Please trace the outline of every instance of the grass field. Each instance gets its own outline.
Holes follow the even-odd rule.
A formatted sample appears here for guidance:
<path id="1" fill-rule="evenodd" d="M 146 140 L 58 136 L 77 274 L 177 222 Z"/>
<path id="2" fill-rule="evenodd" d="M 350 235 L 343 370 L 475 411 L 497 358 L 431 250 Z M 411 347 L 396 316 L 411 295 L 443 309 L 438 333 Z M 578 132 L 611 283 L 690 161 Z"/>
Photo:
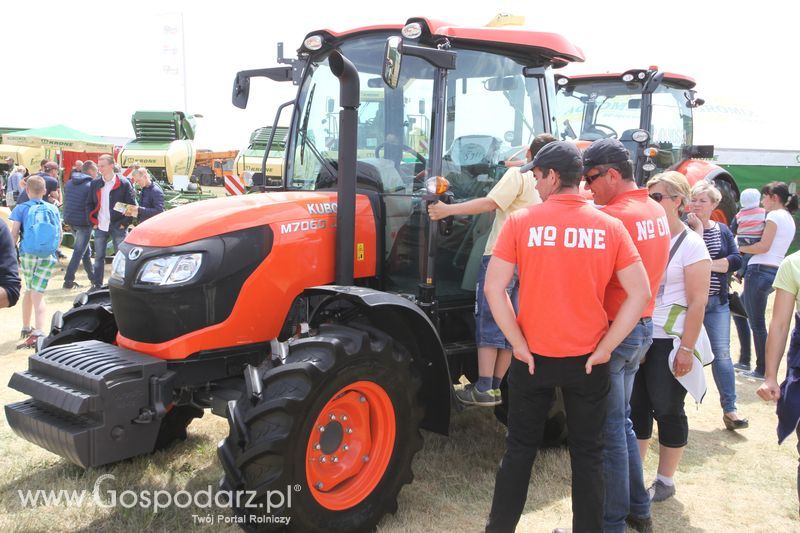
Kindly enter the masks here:
<path id="1" fill-rule="evenodd" d="M 98 478 L 107 473 L 116 478 L 102 480 L 102 490 L 196 491 L 215 486 L 222 473 L 216 458 L 216 443 L 227 434 L 227 422 L 208 413 L 190 426 L 191 437 L 168 451 L 87 472 L 14 435 L 3 418 L 0 428 L 0 531 L 238 531 L 238 527 L 216 522 L 212 525 L 198 523 L 197 517 L 228 513 L 223 509 L 179 508 L 175 506 L 154 513 L 152 509 L 104 507 L 87 498 L 81 506 L 53 505 L 24 508 L 17 491 L 48 489 L 91 492 Z M 795 485 L 797 454 L 794 437 L 781 447 L 776 444 L 774 406 L 762 402 L 755 394 L 758 383 L 737 376 L 740 412 L 751 420 L 750 429 L 735 433 L 724 430 L 717 392 L 708 367 L 709 391 L 702 406 L 687 402 L 690 431 L 689 444 L 676 478 L 678 491 L 676 497 L 652 508 L 656 531 L 671 532 L 720 531 L 799 531 Z M 495 470 L 504 448 L 504 428 L 494 420 L 491 410 L 473 408 L 453 415 L 450 438 L 425 432 L 425 446 L 414 463 L 415 481 L 400 493 L 398 513 L 385 517 L 378 528 L 384 532 L 459 531 L 481 531 L 491 502 Z M 527 506 L 518 531 L 542 532 L 570 524 L 570 471 L 567 451 L 563 449 L 543 451 L 535 464 Z M 27 352 L 14 350 L 21 324 L 20 308 L 0 309 L 0 404 L 21 400 L 24 396 L 4 386 L 13 372 L 27 368 Z M 68 308 L 77 292 L 60 289 L 63 273 L 57 273 L 47 294 L 48 312 Z M 647 483 L 654 477 L 656 465 L 655 444 L 645 463 Z M 734 334 L 732 354 L 739 353 Z M 77 282 L 87 283 L 82 271 Z"/>

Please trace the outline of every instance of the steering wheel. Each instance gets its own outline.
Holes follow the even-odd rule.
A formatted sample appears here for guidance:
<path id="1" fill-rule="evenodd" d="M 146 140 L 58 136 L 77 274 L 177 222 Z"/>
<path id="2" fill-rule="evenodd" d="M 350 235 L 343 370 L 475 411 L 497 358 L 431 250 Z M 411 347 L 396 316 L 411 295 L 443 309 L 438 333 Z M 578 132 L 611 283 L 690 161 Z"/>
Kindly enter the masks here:
<path id="1" fill-rule="evenodd" d="M 596 123 L 589 126 L 590 130 L 597 130 L 601 134 L 605 135 L 606 138 L 611 138 L 618 139 L 618 134 L 614 128 L 604 124 Z M 603 129 L 608 130 L 608 133 L 602 131 Z"/>
<path id="2" fill-rule="evenodd" d="M 424 156 L 407 145 L 403 144 L 402 147 L 402 151 L 407 152 L 413 155 L 417 160 L 422 169 L 426 168 L 427 162 Z M 374 154 L 375 158 L 380 158 L 380 151 L 385 147 L 387 143 L 382 143 L 375 148 Z"/>

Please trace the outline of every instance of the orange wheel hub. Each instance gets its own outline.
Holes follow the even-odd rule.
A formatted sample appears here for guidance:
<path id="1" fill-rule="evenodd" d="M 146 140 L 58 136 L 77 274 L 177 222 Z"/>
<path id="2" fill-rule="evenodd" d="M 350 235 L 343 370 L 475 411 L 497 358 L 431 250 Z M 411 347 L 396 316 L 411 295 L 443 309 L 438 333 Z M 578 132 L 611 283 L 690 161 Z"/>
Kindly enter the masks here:
<path id="1" fill-rule="evenodd" d="M 311 429 L 306 451 L 306 478 L 312 494 L 319 504 L 330 510 L 341 510 L 348 509 L 360 503 L 372 492 L 383 477 L 392 455 L 396 434 L 396 420 L 392 403 L 384 388 L 374 382 L 359 381 L 340 389 L 322 409 Z"/>

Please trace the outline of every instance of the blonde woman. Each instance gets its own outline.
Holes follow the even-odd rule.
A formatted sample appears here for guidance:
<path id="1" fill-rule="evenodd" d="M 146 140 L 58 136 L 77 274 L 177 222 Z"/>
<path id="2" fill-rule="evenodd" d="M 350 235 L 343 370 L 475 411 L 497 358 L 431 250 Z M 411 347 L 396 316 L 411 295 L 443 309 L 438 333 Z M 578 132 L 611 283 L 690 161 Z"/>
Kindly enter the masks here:
<path id="1" fill-rule="evenodd" d="M 680 218 L 690 199 L 690 187 L 685 177 L 678 172 L 671 171 L 652 177 L 648 183 L 650 197 L 661 204 L 665 211 L 671 236 L 670 257 L 657 296 L 653 319 L 654 327 L 653 342 L 635 378 L 631 400 L 631 418 L 638 441 L 643 462 L 648 448 L 654 419 L 658 423 L 660 450 L 657 476 L 649 491 L 652 502 L 662 501 L 674 495 L 676 490 L 673 478 L 688 440 L 688 422 L 684 410 L 684 400 L 688 390 L 677 379 L 686 377 L 698 363 L 695 359 L 696 344 L 702 332 L 704 313 L 707 304 L 711 272 L 711 259 L 702 238 L 695 232 L 687 228 Z M 675 341 L 676 336 L 665 320 L 656 318 L 676 306 L 685 309 L 679 346 Z M 675 357 L 673 364 L 669 363 L 671 355 Z"/>
<path id="2" fill-rule="evenodd" d="M 730 354 L 730 327 L 731 317 L 728 299 L 728 276 L 741 267 L 742 260 L 733 235 L 727 225 L 710 220 L 711 215 L 722 199 L 721 192 L 711 183 L 702 180 L 693 186 L 688 219 L 689 226 L 703 238 L 712 260 L 708 303 L 705 310 L 704 325 L 710 340 L 714 355 L 712 366 L 713 377 L 719 392 L 725 427 L 729 430 L 743 429 L 748 427 L 748 421 L 738 415 L 736 405 L 735 373 Z"/>

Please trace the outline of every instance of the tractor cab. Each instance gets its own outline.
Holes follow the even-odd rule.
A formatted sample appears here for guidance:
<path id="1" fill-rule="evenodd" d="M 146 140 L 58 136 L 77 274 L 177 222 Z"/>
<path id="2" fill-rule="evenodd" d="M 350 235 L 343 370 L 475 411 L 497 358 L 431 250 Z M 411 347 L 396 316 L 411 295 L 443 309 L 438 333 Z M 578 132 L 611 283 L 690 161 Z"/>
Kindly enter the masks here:
<path id="1" fill-rule="evenodd" d="M 735 212 L 735 203 L 738 198 L 738 189 L 732 176 L 723 169 L 706 160 L 713 158 L 713 146 L 700 146 L 693 144 L 693 110 L 706 102 L 695 95 L 695 81 L 688 76 L 660 71 L 655 66 L 648 69 L 634 69 L 621 73 L 567 76 L 557 75 L 556 114 L 562 140 L 575 140 L 582 149 L 593 141 L 605 138 L 618 138 L 630 152 L 637 183 L 644 185 L 651 176 L 666 170 L 677 170 L 685 174 L 692 185 L 700 179 L 707 179 L 716 184 L 723 194 L 723 202 L 715 219 L 728 222 Z"/>
<path id="2" fill-rule="evenodd" d="M 556 35 L 489 28 L 464 29 L 422 19 L 411 19 L 412 33 L 403 30 L 405 45 L 449 50 L 457 57 L 442 86 L 437 85 L 437 68 L 423 58 L 405 54 L 395 88 L 388 86 L 382 78 L 386 39 L 400 36 L 403 26 L 383 26 L 338 33 L 327 30 L 310 33 L 298 53 L 304 67 L 293 121 L 287 141 L 285 190 L 317 190 L 331 186 L 322 176 L 331 175 L 339 154 L 339 82 L 327 62 L 334 49 L 352 62 L 358 73 L 360 89 L 356 141 L 359 173 L 372 175 L 372 186 L 359 174 L 358 188 L 374 188 L 384 206 L 382 272 L 379 282 L 382 290 L 414 294 L 424 274 L 422 266 L 429 245 L 426 178 L 438 174 L 449 181 L 448 201 L 461 202 L 485 195 L 507 170 L 504 162 L 522 158 L 535 135 L 552 131 L 554 123 L 548 110 L 555 98 L 553 68 L 581 58 L 580 51 Z M 439 229 L 435 258 L 436 297 L 441 304 L 456 303 L 472 306 L 476 276 L 491 223 L 491 214 L 460 217 Z M 437 143 L 442 148 L 437 156 L 431 151 Z M 432 157 L 440 167 L 434 172 Z"/>

